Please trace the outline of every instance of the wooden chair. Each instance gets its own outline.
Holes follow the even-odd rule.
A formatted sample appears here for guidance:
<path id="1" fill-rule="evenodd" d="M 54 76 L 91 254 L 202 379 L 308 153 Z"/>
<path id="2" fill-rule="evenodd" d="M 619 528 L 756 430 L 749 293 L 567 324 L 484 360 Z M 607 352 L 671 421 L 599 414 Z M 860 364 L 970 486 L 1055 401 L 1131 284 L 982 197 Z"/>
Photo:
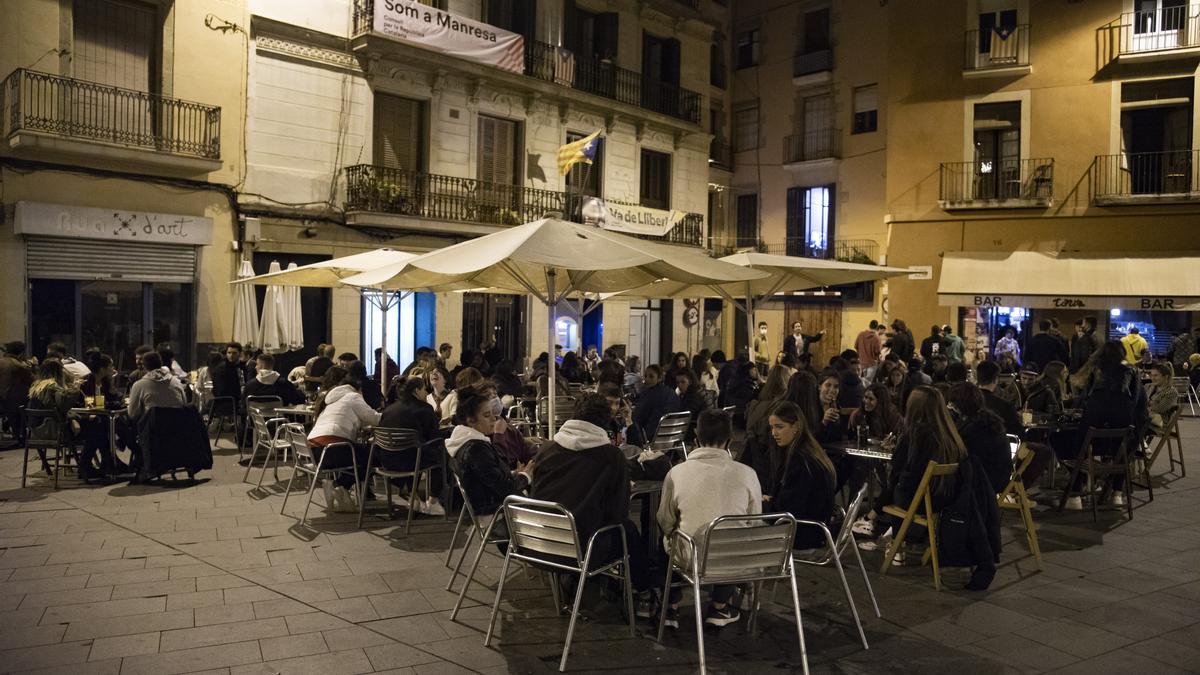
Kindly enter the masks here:
<path id="1" fill-rule="evenodd" d="M 1015 510 L 1021 515 L 1023 525 L 1025 529 L 1029 548 L 1035 559 L 1038 569 L 1041 569 L 1041 554 L 1031 508 L 1031 502 L 1023 483 L 1023 474 L 1034 461 L 1035 453 L 1027 444 L 1022 443 L 1016 453 L 1017 463 L 1008 483 L 998 495 L 998 505 L 1000 509 Z"/>
<path id="2" fill-rule="evenodd" d="M 1186 477 L 1186 471 L 1182 449 L 1182 441 L 1179 429 L 1179 422 L 1182 412 L 1182 408 L 1176 408 L 1169 416 L 1165 422 L 1154 447 L 1150 454 L 1142 460 L 1142 476 L 1146 482 L 1151 500 L 1153 496 L 1149 473 L 1155 461 L 1165 447 L 1168 457 L 1170 467 L 1168 473 L 1175 471 L 1175 464 L 1179 465 L 1179 477 Z"/>
<path id="3" fill-rule="evenodd" d="M 909 528 L 914 523 L 926 528 L 928 535 L 928 547 L 922 558 L 922 563 L 931 562 L 932 566 L 935 589 L 941 591 L 941 585 L 936 536 L 937 514 L 932 507 L 931 484 L 934 479 L 956 474 L 958 470 L 958 464 L 940 464 L 931 460 L 928 464 L 912 500 L 906 510 L 894 505 L 885 506 L 883 510 L 885 514 L 903 519 L 892 542 L 885 555 L 880 574 L 887 573 L 897 552 L 901 550 Z"/>
<path id="4" fill-rule="evenodd" d="M 1094 522 L 1098 519 L 1096 479 L 1112 476 L 1125 476 L 1124 492 L 1128 517 L 1132 520 L 1132 463 L 1129 458 L 1128 446 L 1134 432 L 1132 427 L 1109 429 L 1089 427 L 1076 459 L 1062 461 L 1071 470 L 1067 486 L 1064 490 L 1058 507 L 1060 511 L 1064 510 L 1067 499 L 1072 495 L 1072 487 L 1081 471 L 1087 474 L 1086 496 L 1090 497 Z M 1095 441 L 1112 440 L 1119 443 L 1114 453 L 1106 453 L 1105 459 L 1097 459 L 1094 451 Z"/>

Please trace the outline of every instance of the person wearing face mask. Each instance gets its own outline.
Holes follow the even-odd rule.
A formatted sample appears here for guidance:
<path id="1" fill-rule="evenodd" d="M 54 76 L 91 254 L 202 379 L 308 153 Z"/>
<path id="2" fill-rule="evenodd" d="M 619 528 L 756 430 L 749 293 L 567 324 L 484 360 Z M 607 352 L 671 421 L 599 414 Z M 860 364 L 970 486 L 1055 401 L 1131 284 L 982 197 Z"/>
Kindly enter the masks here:
<path id="1" fill-rule="evenodd" d="M 773 354 L 769 344 L 767 323 L 763 321 L 758 323 L 758 335 L 754 337 L 753 344 L 753 358 L 760 375 L 765 377 L 769 368 Z"/>
<path id="2" fill-rule="evenodd" d="M 532 462 L 518 465 L 516 469 L 511 469 L 492 443 L 490 437 L 496 426 L 496 417 L 490 397 L 471 389 L 461 389 L 456 414 L 457 423 L 446 443 L 446 451 L 457 464 L 462 485 L 476 516 L 484 519 L 497 511 L 507 496 L 521 493 L 528 487 L 532 478 Z M 496 529 L 495 534 L 502 536 L 506 529 Z"/>

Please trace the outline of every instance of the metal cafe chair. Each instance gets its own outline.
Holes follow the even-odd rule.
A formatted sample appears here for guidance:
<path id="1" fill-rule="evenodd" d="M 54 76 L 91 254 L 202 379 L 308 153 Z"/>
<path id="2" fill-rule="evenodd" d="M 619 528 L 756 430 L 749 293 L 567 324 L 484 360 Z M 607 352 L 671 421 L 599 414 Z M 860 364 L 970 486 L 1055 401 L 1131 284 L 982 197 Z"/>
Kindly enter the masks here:
<path id="1" fill-rule="evenodd" d="M 331 478 L 351 470 L 357 479 L 357 462 L 352 444 L 344 442 L 331 444 L 323 449 L 320 460 L 316 459 L 308 444 L 307 435 L 302 425 L 294 423 L 285 424 L 287 438 L 293 448 L 293 473 L 289 480 L 280 513 L 284 514 L 293 483 L 297 475 L 302 474 L 306 475 L 310 483 L 306 500 L 306 505 L 301 521 L 301 525 L 307 525 L 307 516 L 318 480 L 323 477 Z M 351 461 L 349 465 L 342 464 L 334 465 L 329 459 L 333 448 L 344 448 L 349 451 Z"/>
<path id="2" fill-rule="evenodd" d="M 451 591 L 454 582 L 461 572 L 462 565 L 476 537 L 480 538 L 476 556 L 476 560 L 464 582 L 464 589 L 461 595 L 465 595 L 465 587 L 471 583 L 479 561 L 488 546 L 509 541 L 507 534 L 493 535 L 489 538 L 488 533 L 493 531 L 493 524 L 501 511 L 480 519 L 476 514 L 461 483 L 460 472 L 456 461 L 452 458 L 450 462 L 452 477 L 463 503 L 446 555 L 445 566 L 449 568 L 455 547 L 463 521 L 467 520 L 467 538 L 446 587 L 446 591 Z M 452 618 L 458 613 L 454 611 Z"/>
<path id="3" fill-rule="evenodd" d="M 628 548 L 623 528 L 619 525 L 604 526 L 593 533 L 584 545 L 580 540 L 573 515 L 561 504 L 515 496 L 506 497 L 501 509 L 503 518 L 494 519 L 484 540 L 489 538 L 497 522 L 505 521 L 509 534 L 508 545 L 496 590 L 484 646 L 490 645 L 509 566 L 512 561 L 530 564 L 536 567 L 578 574 L 579 578 L 569 620 L 559 671 L 565 670 L 582 599 L 587 580 L 600 575 L 618 579 L 623 582 L 630 637 L 635 637 L 635 616 L 629 566 Z M 594 547 L 598 536 L 611 531 L 617 532 L 621 542 L 621 557 L 609 562 L 596 564 L 592 560 Z M 460 603 L 468 584 L 464 585 L 459 597 Z M 552 585 L 557 597 L 558 589 L 555 581 Z M 457 603 L 451 619 L 455 617 L 458 607 Z M 474 567 L 468 578 L 474 575 Z"/>
<path id="4" fill-rule="evenodd" d="M 1190 411 L 1190 416 L 1195 417 L 1197 414 L 1197 405 L 1200 405 L 1200 396 L 1192 385 L 1189 378 L 1177 376 L 1172 378 L 1172 385 L 1179 397 L 1180 403 L 1187 403 Z"/>
<path id="5" fill-rule="evenodd" d="M 568 396 L 557 396 L 554 408 L 556 429 L 548 429 L 549 397 L 541 397 L 537 400 L 536 409 L 536 422 L 539 432 L 545 431 L 544 438 L 552 438 L 562 424 L 571 418 L 574 412 L 575 398 Z"/>
<path id="6" fill-rule="evenodd" d="M 649 444 L 649 449 L 661 452 L 665 455 L 676 453 L 680 459 L 687 459 L 687 449 L 685 440 L 688 429 L 692 422 L 691 413 L 684 411 L 663 415 L 660 419 L 654 435 Z"/>
<path id="7" fill-rule="evenodd" d="M 867 497 L 867 484 L 864 484 L 852 500 L 848 509 L 842 513 L 842 523 L 835 538 L 826 524 L 815 521 L 797 520 L 798 526 L 815 527 L 821 530 L 825 538 L 825 547 L 814 551 L 798 551 L 793 554 L 795 563 L 807 565 L 820 566 L 834 565 L 837 570 L 864 649 L 869 649 L 868 643 L 856 605 L 846 577 L 841 558 L 847 549 L 851 550 L 859 568 L 876 616 L 882 618 L 878 603 L 853 536 L 853 524 L 858 518 Z"/>
<path id="8" fill-rule="evenodd" d="M 204 412 L 206 423 L 209 427 L 216 421 L 217 428 L 213 443 L 214 450 L 219 443 L 226 422 L 231 422 L 233 429 L 233 440 L 239 452 L 239 459 L 243 454 L 241 443 L 241 425 L 236 402 L 234 398 L 226 396 L 211 397 L 207 402 Z"/>
<path id="9" fill-rule="evenodd" d="M 788 580 L 790 584 L 804 674 L 809 673 L 792 549 L 798 521 L 789 513 L 755 515 L 730 515 L 717 517 L 704 528 L 699 546 L 693 538 L 678 530 L 669 533 L 669 558 L 658 623 L 657 641 L 662 641 L 671 586 L 691 586 L 695 605 L 695 622 L 701 674 L 706 673 L 703 607 L 700 591 L 701 586 L 718 584 L 723 585 L 753 584 L 752 611 L 746 627 L 753 631 L 759 604 L 762 581 Z M 673 573 L 678 573 L 684 581 L 672 582 Z"/>
<path id="10" fill-rule="evenodd" d="M 254 432 L 254 443 L 242 482 L 247 482 L 252 467 L 259 454 L 259 449 L 263 450 L 263 460 L 262 473 L 259 478 L 257 485 L 261 485 L 267 469 L 267 464 L 270 460 L 275 459 L 275 476 L 278 481 L 278 461 L 277 454 L 282 453 L 286 461 L 286 455 L 291 446 L 289 441 L 284 437 L 283 428 L 286 423 L 286 419 L 278 417 L 267 417 L 267 413 L 273 413 L 275 409 L 269 409 L 262 407 L 253 407 L 248 404 L 248 416 Z M 274 432 L 270 429 L 274 425 Z"/>
<path id="11" fill-rule="evenodd" d="M 425 444 L 420 443 L 417 431 L 410 429 L 375 427 L 373 432 L 364 485 L 370 485 L 372 474 L 384 478 L 385 490 L 389 518 L 392 512 L 391 479 L 411 478 L 413 482 L 408 503 L 405 530 L 405 536 L 410 533 L 413 516 L 415 511 L 419 484 L 422 477 L 428 482 L 430 473 L 437 467 L 421 467 L 422 454 L 440 449 L 435 444 L 441 442 L 440 438 Z M 360 494 L 358 527 L 361 528 L 365 511 L 365 498 Z M 398 469 L 392 467 L 401 462 L 412 456 L 412 469 Z"/>

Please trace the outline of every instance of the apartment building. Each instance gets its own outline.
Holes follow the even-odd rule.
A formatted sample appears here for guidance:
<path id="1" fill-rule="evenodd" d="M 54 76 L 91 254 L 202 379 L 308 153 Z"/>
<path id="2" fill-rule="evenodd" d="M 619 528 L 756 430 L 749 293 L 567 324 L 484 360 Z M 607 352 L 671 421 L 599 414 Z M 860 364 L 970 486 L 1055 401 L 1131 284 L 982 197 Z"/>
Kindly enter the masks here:
<path id="1" fill-rule="evenodd" d="M 712 128 L 710 56 L 729 11 L 712 0 L 594 1 L 590 0 L 447 0 L 423 3 L 361 0 L 309 3 L 251 0 L 250 112 L 247 124 L 247 180 L 242 206 L 271 212 L 253 221 L 250 246 L 257 268 L 273 261 L 302 263 L 380 246 L 419 252 L 492 232 L 555 212 L 577 218 L 582 198 L 603 198 L 609 206 L 661 217 L 678 211 L 678 222 L 658 239 L 683 246 L 706 246 Z M 526 295 L 456 294 L 413 295 L 402 304 L 388 351 L 405 359 L 417 344 L 449 343 L 471 350 L 490 339 L 511 359 L 545 350 L 545 313 L 533 310 Z M 685 328 L 671 302 L 634 303 L 610 301 L 592 311 L 591 303 L 563 303 L 557 340 L 567 349 L 619 345 L 652 361 L 700 340 L 700 327 Z M 379 338 L 378 313 L 351 291 L 309 291 L 315 316 L 329 315 L 334 344 L 358 347 L 368 359 Z M 559 177 L 555 157 L 559 146 L 598 130 L 603 134 L 595 162 Z M 432 22 L 467 41 L 398 39 L 404 21 Z"/>
<path id="2" fill-rule="evenodd" d="M 955 323 L 982 356 L 1008 325 L 1027 335 L 1041 318 L 1058 318 L 1066 333 L 1081 316 L 1094 315 L 1111 337 L 1137 324 L 1157 354 L 1166 352 L 1172 335 L 1194 323 L 1192 312 L 1155 310 L 1194 305 L 1187 297 L 1156 297 L 1159 280 L 1189 276 L 1175 270 L 1181 257 L 1200 250 L 1200 180 L 1197 176 L 1197 53 L 1200 49 L 1200 5 L 1189 0 L 1110 0 L 1079 2 L 1033 2 L 1026 0 L 971 0 L 937 4 L 890 3 L 887 9 L 887 166 L 888 264 L 927 266 L 926 278 L 894 280 L 889 285 L 890 314 L 906 319 L 918 337 L 932 324 Z M 1115 298 L 1096 298 L 1076 287 L 1103 281 L 1077 277 L 1071 259 L 1114 258 L 1105 268 L 1131 289 Z M 1053 290 L 1043 295 L 1002 292 L 1009 282 L 1031 274 L 1020 252 L 1047 252 L 1059 263 L 1037 271 Z"/>
<path id="3" fill-rule="evenodd" d="M 0 297 L 0 332 L 6 340 L 25 339 L 39 356 L 50 341 L 63 341 L 73 353 L 94 345 L 113 355 L 118 367 L 131 369 L 136 345 L 168 341 L 180 347 L 179 361 L 192 367 L 192 344 L 228 340 L 232 321 L 227 285 L 236 259 L 231 250 L 236 230 L 232 189 L 243 175 L 240 119 L 244 114 L 243 35 L 227 3 L 95 0 L 26 0 L 5 4 L 0 29 L 0 192 L 4 226 L 0 231 L 0 281 L 8 291 Z"/>
<path id="4" fill-rule="evenodd" d="M 720 187 L 729 218 L 714 219 L 714 251 L 754 250 L 778 254 L 880 263 L 887 231 L 883 216 L 886 119 L 880 104 L 886 91 L 887 12 L 875 1 L 838 1 L 747 0 L 736 4 L 731 31 L 730 132 L 734 170 Z M 885 284 L 867 284 L 775 299 L 760 306 L 756 315 L 779 340 L 794 320 L 804 320 L 806 332 L 826 331 L 827 339 L 814 347 L 820 361 L 837 353 L 870 319 L 881 315 Z M 736 320 L 731 327 L 739 347 L 745 344 L 744 321 Z"/>

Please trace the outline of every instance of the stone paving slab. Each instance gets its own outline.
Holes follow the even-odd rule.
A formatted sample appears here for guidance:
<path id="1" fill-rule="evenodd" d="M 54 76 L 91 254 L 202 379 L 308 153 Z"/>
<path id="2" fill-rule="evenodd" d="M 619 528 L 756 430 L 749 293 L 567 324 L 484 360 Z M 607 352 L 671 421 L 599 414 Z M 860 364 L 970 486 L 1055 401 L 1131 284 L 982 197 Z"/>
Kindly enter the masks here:
<path id="1" fill-rule="evenodd" d="M 555 673 L 565 627 L 538 575 L 515 574 L 507 585 L 493 647 L 481 645 L 491 603 L 500 560 L 487 555 L 457 622 L 447 617 L 456 594 L 444 591 L 449 572 L 442 564 L 454 522 L 419 516 L 407 538 L 400 522 L 370 521 L 366 530 L 355 530 L 353 514 L 326 514 L 317 499 L 306 527 L 297 523 L 305 497 L 298 489 L 280 516 L 283 484 L 259 490 L 243 482 L 236 449 L 220 447 L 213 470 L 196 483 L 86 486 L 64 477 L 57 492 L 36 476 L 29 488 L 19 489 L 20 452 L 0 452 L 0 671 L 86 673 Z M 879 553 L 864 554 L 884 617 L 873 617 L 859 579 L 850 578 L 872 649 L 861 650 L 837 576 L 827 569 L 801 569 L 799 587 L 812 672 L 1023 673 L 1200 672 L 1200 534 L 1194 515 L 1200 505 L 1200 480 L 1167 475 L 1156 478 L 1155 501 L 1138 505 L 1131 523 L 1109 508 L 1093 524 L 1090 513 L 1059 513 L 1043 502 L 1036 511 L 1045 564 L 1036 569 L 1014 515 L 1006 515 L 1002 564 L 991 592 L 958 591 L 966 577 L 960 570 L 946 570 L 947 590 L 934 592 L 928 570 L 909 565 L 878 576 Z M 690 605 L 681 609 L 682 628 L 657 644 L 644 624 L 631 639 L 614 606 L 590 596 L 571 654 L 570 671 L 694 672 L 696 648 Z M 712 672 L 773 672 L 799 670 L 799 653 L 786 592 L 766 604 L 754 636 L 738 625 L 704 635 Z M 1200 420 L 1184 420 L 1185 455 L 1200 467 Z"/>

